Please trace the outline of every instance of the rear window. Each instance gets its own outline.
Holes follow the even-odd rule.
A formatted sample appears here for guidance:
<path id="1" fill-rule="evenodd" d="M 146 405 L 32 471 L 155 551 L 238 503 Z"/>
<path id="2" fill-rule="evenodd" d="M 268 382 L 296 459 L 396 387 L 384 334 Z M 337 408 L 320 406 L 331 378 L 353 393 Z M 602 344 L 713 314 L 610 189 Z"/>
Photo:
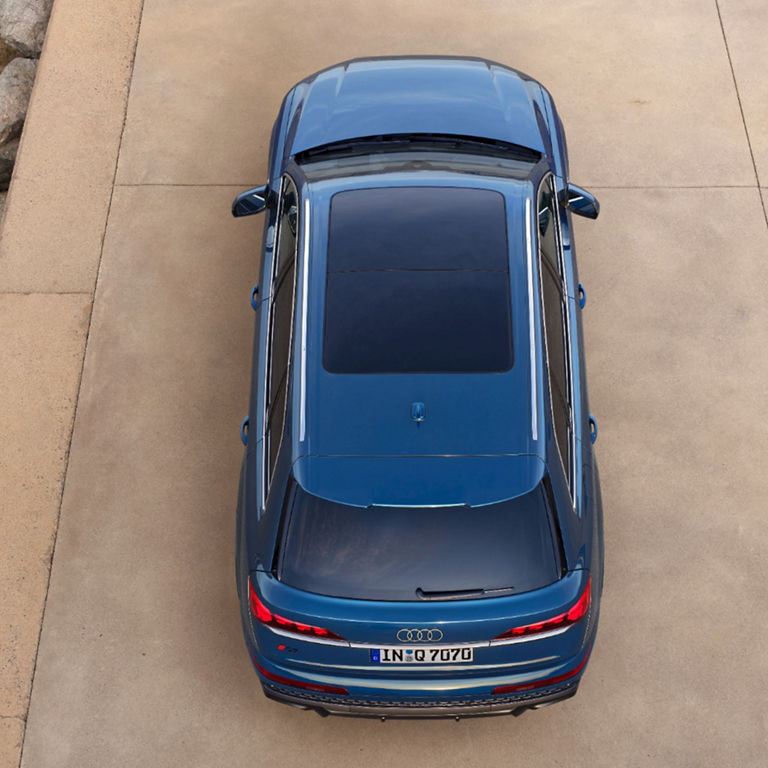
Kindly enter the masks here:
<path id="1" fill-rule="evenodd" d="M 559 577 L 559 565 L 553 540 L 553 521 L 541 487 L 514 500 L 478 507 L 400 508 L 380 507 L 358 508 L 318 498 L 292 484 L 288 506 L 289 520 L 279 569 L 282 582 L 305 591 L 343 598 L 407 601 L 492 596 L 500 591 L 523 592 L 549 585 Z"/>
<path id="2" fill-rule="evenodd" d="M 323 360 L 325 369 L 334 373 L 502 372 L 510 369 L 513 363 L 511 310 L 504 196 L 493 190 L 442 187 L 414 188 L 363 189 L 340 192 L 332 197 L 329 230 Z"/>

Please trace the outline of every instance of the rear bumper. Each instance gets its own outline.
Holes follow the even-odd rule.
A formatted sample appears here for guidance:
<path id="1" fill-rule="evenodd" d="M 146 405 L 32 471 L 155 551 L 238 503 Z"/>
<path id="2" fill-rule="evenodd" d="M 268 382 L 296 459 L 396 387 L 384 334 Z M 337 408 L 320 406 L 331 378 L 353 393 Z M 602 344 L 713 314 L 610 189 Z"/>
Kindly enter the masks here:
<path id="1" fill-rule="evenodd" d="M 451 693 L 437 689 L 418 693 L 410 686 L 404 686 L 401 692 L 388 685 L 378 691 L 372 690 L 361 680 L 345 678 L 331 678 L 309 679 L 296 676 L 295 670 L 284 670 L 263 659 L 272 670 L 263 667 L 250 645 L 246 645 L 266 697 L 293 707 L 313 710 L 322 716 L 335 715 L 380 718 L 462 718 L 511 714 L 516 716 L 529 709 L 539 708 L 565 700 L 576 694 L 585 666 L 591 654 L 591 643 L 579 655 L 582 659 L 576 664 L 567 666 L 564 672 L 554 676 L 542 675 L 538 682 L 539 687 L 523 690 L 491 692 L 493 688 L 503 689 L 510 681 L 501 677 L 488 682 L 488 686 L 476 687 L 462 691 L 455 684 Z M 341 687 L 341 692 L 313 690 L 315 686 Z M 519 681 L 523 685 L 531 685 L 530 681 Z M 293 677 L 297 677 L 294 688 Z"/>
<path id="2" fill-rule="evenodd" d="M 383 718 L 452 718 L 475 717 L 509 714 L 517 715 L 528 709 L 543 707 L 573 697 L 578 690 L 579 679 L 538 692 L 528 692 L 514 695 L 459 699 L 437 700 L 376 700 L 343 698 L 292 689 L 261 680 L 266 697 L 281 703 L 300 708 L 313 710 L 324 716 L 337 715 Z"/>
<path id="3" fill-rule="evenodd" d="M 466 718 L 509 714 L 518 715 L 527 710 L 547 706 L 574 696 L 591 653 L 597 622 L 597 612 L 592 609 L 577 654 L 558 655 L 558 648 L 546 649 L 539 655 L 548 663 L 536 673 L 528 667 L 511 676 L 509 671 L 492 670 L 487 667 L 477 670 L 477 676 L 452 676 L 449 670 L 445 679 L 436 680 L 433 675 L 424 680 L 424 687 L 414 685 L 414 677 L 408 676 L 399 681 L 391 676 L 370 676 L 355 674 L 361 670 L 343 665 L 336 667 L 331 657 L 310 671 L 299 668 L 286 657 L 285 662 L 262 653 L 257 642 L 247 602 L 241 598 L 241 612 L 247 650 L 266 697 L 289 706 L 315 711 L 322 716 L 333 715 L 379 718 Z M 321 645 L 305 649 L 309 659 L 320 649 Z M 502 690 L 492 694 L 493 689 L 508 689 L 524 685 L 527 690 Z M 271 633 L 265 633 L 265 642 L 272 640 Z M 328 690 L 336 687 L 344 693 Z M 301 643 L 300 637 L 291 644 Z"/>

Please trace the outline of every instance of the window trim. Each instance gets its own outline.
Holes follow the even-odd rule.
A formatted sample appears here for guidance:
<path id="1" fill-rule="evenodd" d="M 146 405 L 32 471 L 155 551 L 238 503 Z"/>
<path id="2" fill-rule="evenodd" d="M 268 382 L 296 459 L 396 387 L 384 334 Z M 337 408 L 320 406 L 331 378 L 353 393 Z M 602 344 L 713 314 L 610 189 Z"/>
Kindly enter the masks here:
<path id="1" fill-rule="evenodd" d="M 576 506 L 576 441 L 574 395 L 574 380 L 571 340 L 571 321 L 569 307 L 569 297 L 562 242 L 559 203 L 557 199 L 555 180 L 553 172 L 547 172 L 540 181 L 536 193 L 534 221 L 536 237 L 536 252 L 539 271 L 539 282 L 545 357 L 551 416 L 553 425 L 555 420 L 546 321 L 546 310 L 544 298 L 544 269 L 552 269 L 551 265 L 545 266 L 541 245 L 538 222 L 540 198 L 543 186 L 548 183 L 551 190 L 554 209 L 555 235 L 557 250 L 557 265 L 559 274 L 555 276 L 560 286 L 561 326 L 563 332 L 566 373 L 569 442 L 570 454 L 567 458 L 567 467 L 556 436 L 557 453 L 566 478 L 572 505 Z"/>
<path id="2" fill-rule="evenodd" d="M 264 396 L 263 411 L 262 460 L 263 476 L 261 506 L 263 511 L 271 487 L 275 469 L 271 466 L 270 405 L 271 389 L 271 381 L 273 357 L 275 289 L 279 282 L 284 279 L 287 268 L 280 264 L 276 274 L 274 271 L 282 234 L 282 208 L 286 186 L 290 184 L 295 191 L 297 203 L 297 216 L 296 239 L 293 256 L 294 266 L 294 276 L 292 292 L 290 330 L 284 392 L 284 420 L 277 451 L 278 457 L 285 430 L 285 420 L 288 410 L 288 402 L 289 380 L 292 367 L 292 358 L 291 351 L 293 346 L 298 263 L 298 253 L 301 227 L 300 222 L 301 210 L 298 186 L 290 174 L 283 174 L 281 181 L 277 207 L 276 228 L 274 241 L 270 280 L 269 307 L 266 360 L 264 375 Z"/>

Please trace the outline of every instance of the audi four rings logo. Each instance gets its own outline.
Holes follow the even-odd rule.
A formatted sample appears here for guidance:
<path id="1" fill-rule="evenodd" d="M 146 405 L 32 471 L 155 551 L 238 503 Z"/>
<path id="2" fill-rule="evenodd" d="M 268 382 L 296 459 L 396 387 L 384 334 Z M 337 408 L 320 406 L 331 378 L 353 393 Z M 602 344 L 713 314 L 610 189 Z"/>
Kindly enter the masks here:
<path id="1" fill-rule="evenodd" d="M 443 633 L 440 629 L 418 628 L 408 629 L 410 628 L 403 628 L 398 631 L 396 636 L 399 641 L 404 642 L 439 642 L 443 637 Z"/>

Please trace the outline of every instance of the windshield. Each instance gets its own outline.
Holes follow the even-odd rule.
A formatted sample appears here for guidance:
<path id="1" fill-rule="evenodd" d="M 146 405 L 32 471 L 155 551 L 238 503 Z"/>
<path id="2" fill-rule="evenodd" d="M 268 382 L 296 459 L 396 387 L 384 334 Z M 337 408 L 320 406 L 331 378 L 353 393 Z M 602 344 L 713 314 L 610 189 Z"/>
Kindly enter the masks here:
<path id="1" fill-rule="evenodd" d="M 519 157 L 514 155 L 482 154 L 478 152 L 445 151 L 438 147 L 413 146 L 404 151 L 385 146 L 378 150 L 367 148 L 365 154 L 339 154 L 318 152 L 316 156 L 309 158 L 298 158 L 302 170 L 310 182 L 340 177 L 402 172 L 446 171 L 478 176 L 499 177 L 523 181 L 529 178 L 536 163 L 536 159 Z"/>
<path id="2" fill-rule="evenodd" d="M 302 590 L 335 597 L 403 601 L 473 598 L 529 591 L 555 582 L 560 574 L 551 514 L 541 487 L 519 498 L 480 507 L 403 508 L 399 507 L 354 507 L 314 497 L 292 482 L 287 506 L 289 517 L 279 574 L 284 583 Z"/>

